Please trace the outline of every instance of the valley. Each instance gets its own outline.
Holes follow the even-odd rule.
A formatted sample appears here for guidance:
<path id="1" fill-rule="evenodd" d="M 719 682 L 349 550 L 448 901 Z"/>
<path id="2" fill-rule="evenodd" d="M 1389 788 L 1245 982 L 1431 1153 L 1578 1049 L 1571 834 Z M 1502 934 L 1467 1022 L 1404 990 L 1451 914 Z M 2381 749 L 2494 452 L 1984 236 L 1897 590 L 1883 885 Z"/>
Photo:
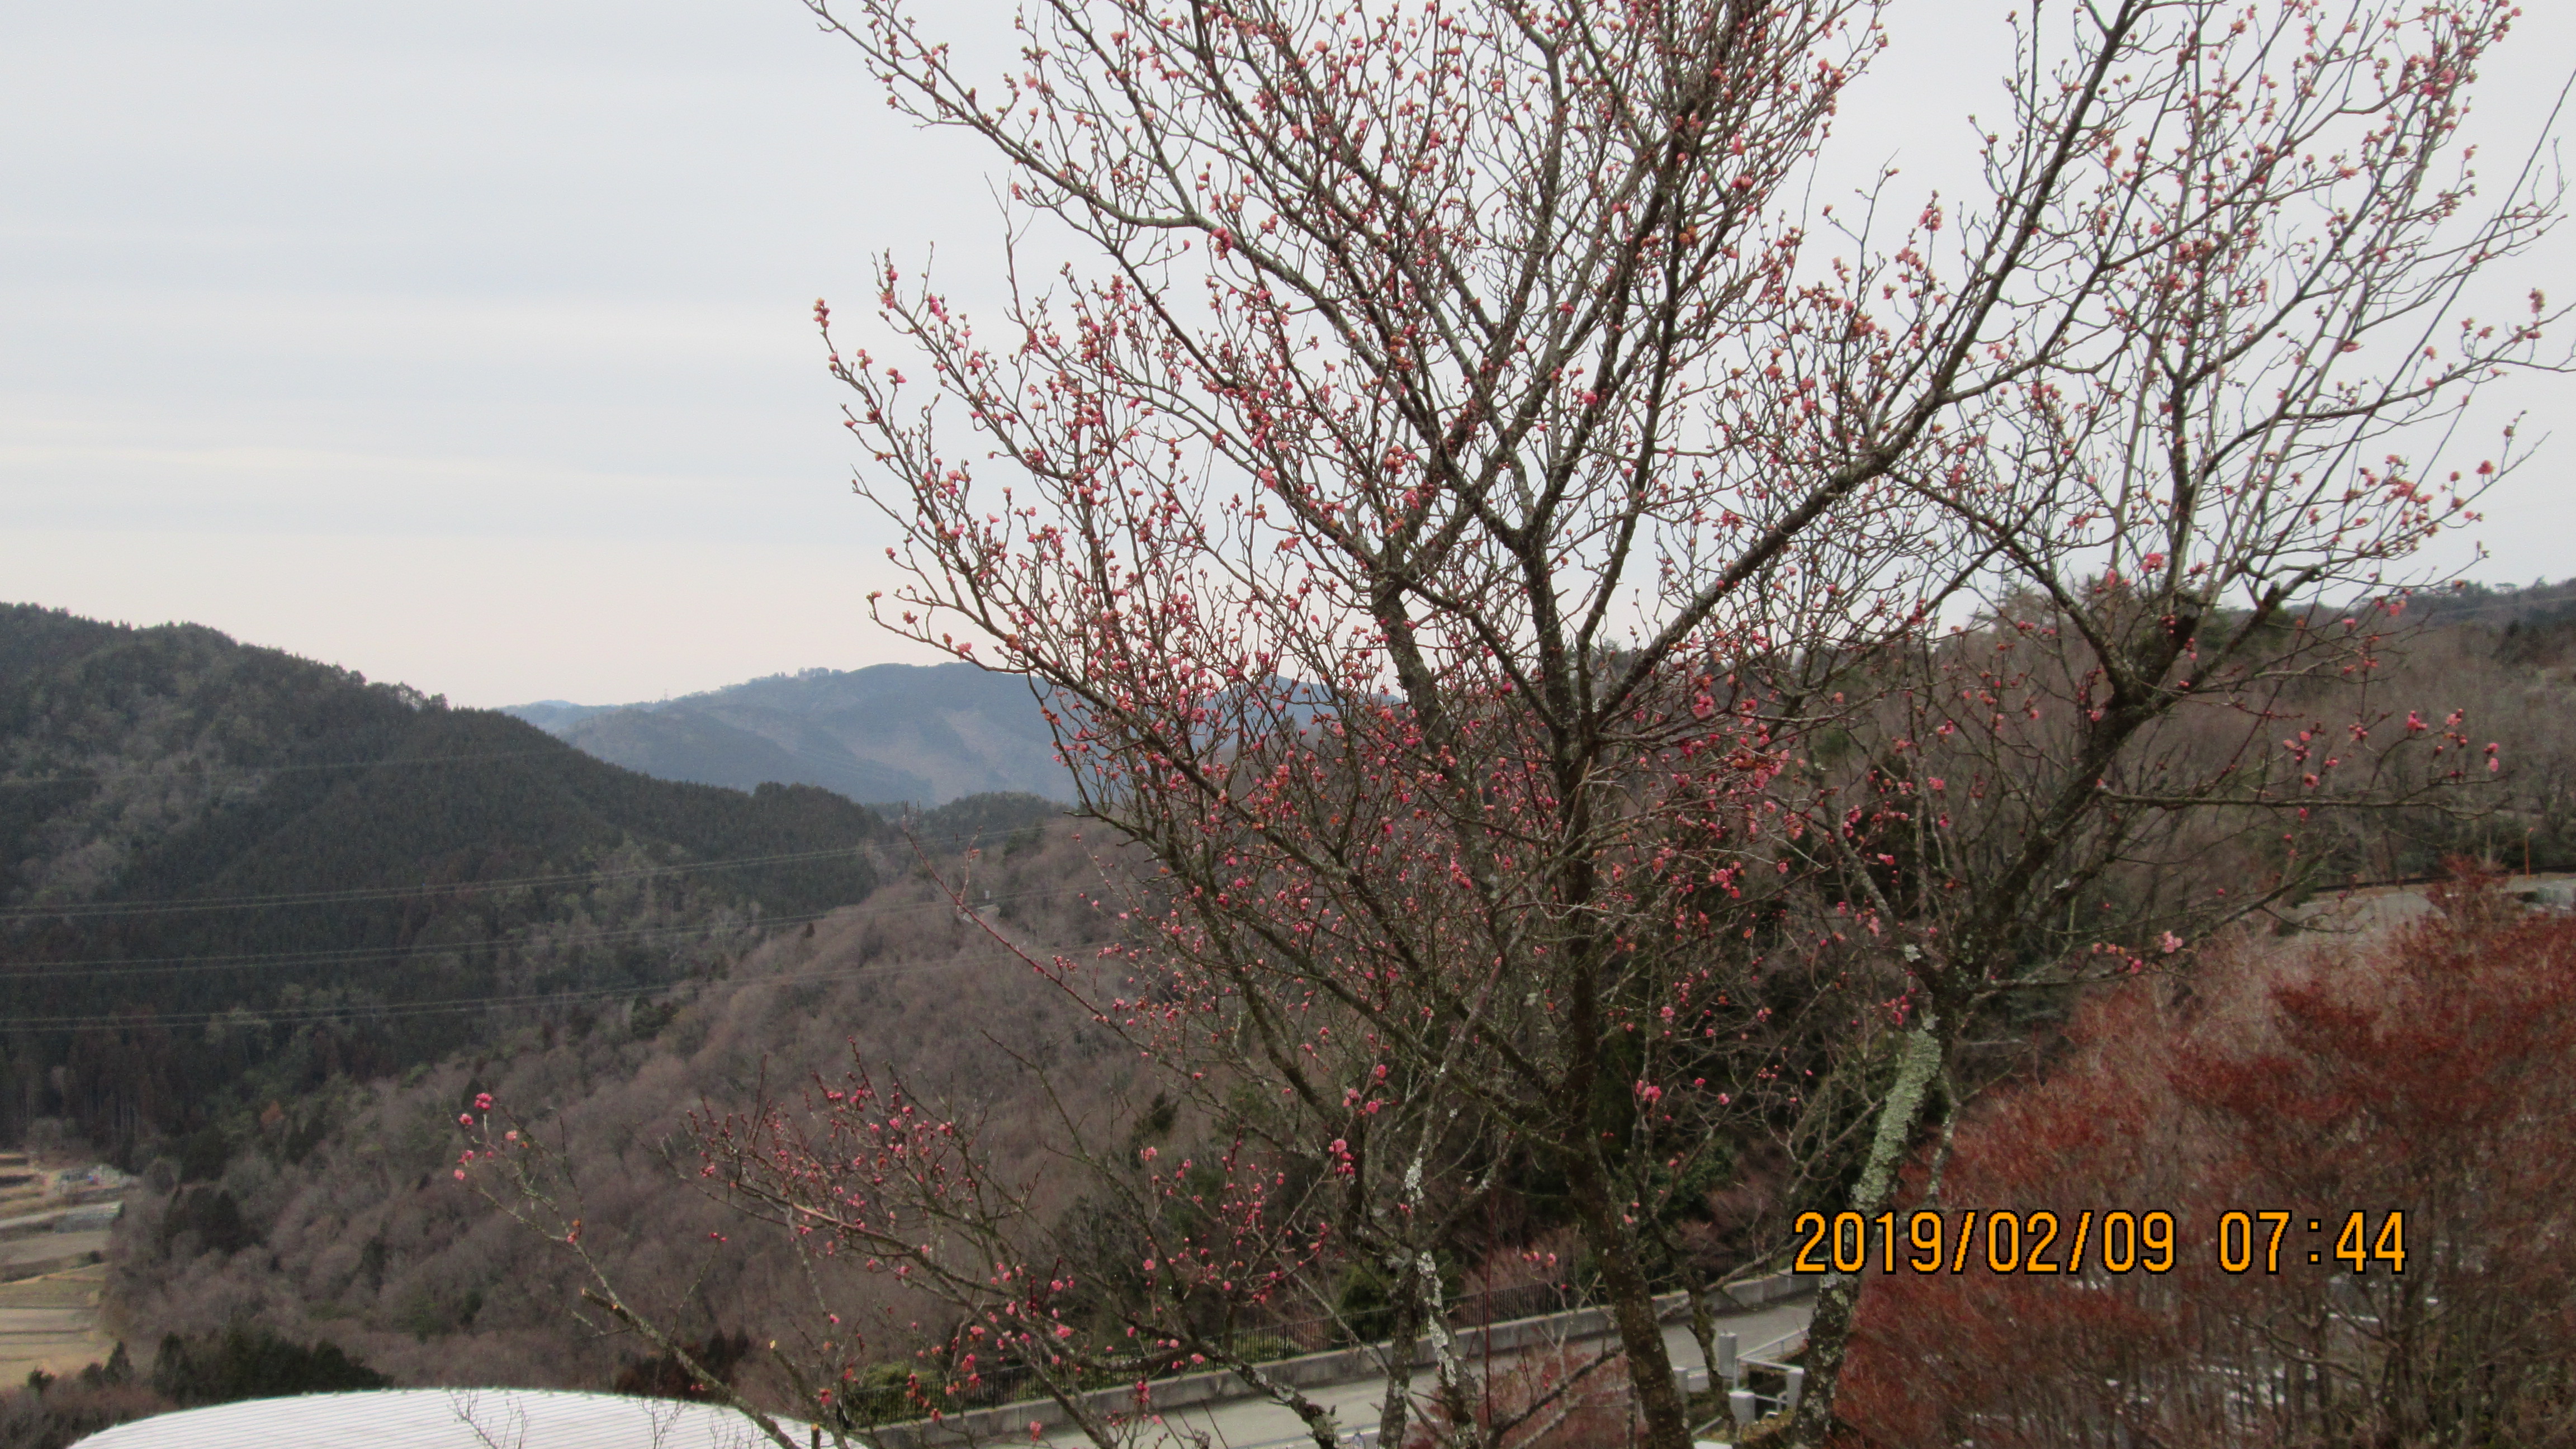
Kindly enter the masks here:
<path id="1" fill-rule="evenodd" d="M 985 1171 L 1010 1185 L 1025 1230 L 1087 1257 L 1086 1324 L 1136 1311 L 1133 1234 L 1163 1230 L 1098 1158 L 1205 1155 L 1210 1108 L 1183 1105 L 1101 1011 L 1160 897 L 1123 854 L 1034 791 L 970 793 L 881 813 L 813 780 L 782 782 L 710 721 L 795 754 L 825 736 L 918 802 L 991 781 L 1032 781 L 1026 723 L 996 722 L 1010 692 L 904 674 L 787 676 L 664 707 L 579 711 L 530 720 L 461 709 L 191 629 L 130 631 L 28 610 L 0 617 L 0 835 L 15 852 L 0 905 L 0 1140 L 43 1140 L 52 1156 L 0 1156 L 0 1384 L 51 1374 L 58 1386 L 0 1413 L 0 1445 L 16 1412 L 124 1414 L 329 1383 L 694 1392 L 668 1352 L 584 1299 L 608 1285 L 763 1404 L 801 1401 L 788 1363 L 724 1346 L 814 1328 L 816 1303 L 876 1329 L 855 1361 L 879 1417 L 905 1417 L 897 1371 L 942 1350 L 897 1327 L 936 1306 L 879 1273 L 810 1258 L 701 1184 L 734 1114 L 842 1090 L 853 1066 L 975 1129 Z M 2571 623 L 2499 629 L 2472 614 L 2390 672 L 2473 701 L 2514 762 L 2499 811 L 2466 825 L 2432 810 L 2353 824 L 2335 847 L 2346 880 L 2426 874 L 2500 830 L 2539 868 L 2503 888 L 2551 904 L 2576 860 L 2576 751 L 2559 725 Z M 1743 1116 L 1703 1186 L 1676 1202 L 1659 1274 L 1752 1269 L 1797 1197 L 1776 1145 L 1806 1128 L 1790 1105 Z M 1582 1302 L 1584 1251 L 1569 1235 L 1562 1185 L 1526 1160 L 1508 1160 L 1491 1221 L 1460 1229 L 1446 1270 Z M 1383 1287 L 1353 1265 L 1299 1284 L 1300 1301 L 1229 1328 L 1270 1358 L 1325 1354 L 1384 1328 Z M 2319 892 L 2281 914 L 2283 942 L 2354 940 L 2427 913 L 2422 887 Z M 664 779 L 604 759 L 611 738 L 665 740 L 683 725 L 742 772 L 731 783 Z M 490 1098 L 493 1122 L 545 1146 L 537 1190 L 462 1172 Z M 1274 1405 L 1226 1408 L 1204 1423 L 1230 1437 L 1284 1437 L 1295 1425 Z M 927 724 L 869 754 L 849 747 L 873 716 Z M 2032 1057 L 2058 1050 L 2064 1015 L 2029 1020 Z M 1333 1389 L 1333 1404 L 1357 1416 L 1375 1389 L 1359 1378 Z M 958 1405 L 989 1408 L 1002 1388 L 960 1384 Z M 123 1378 L 104 1370 L 123 1332 Z M 1676 1362 L 1697 1349 L 1672 1326 Z"/>

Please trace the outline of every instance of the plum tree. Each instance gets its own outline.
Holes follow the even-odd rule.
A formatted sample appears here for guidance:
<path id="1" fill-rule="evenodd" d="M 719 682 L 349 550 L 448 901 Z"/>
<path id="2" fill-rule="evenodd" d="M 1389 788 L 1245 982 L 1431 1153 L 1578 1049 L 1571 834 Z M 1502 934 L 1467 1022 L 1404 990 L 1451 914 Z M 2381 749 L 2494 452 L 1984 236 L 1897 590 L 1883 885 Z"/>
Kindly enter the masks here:
<path id="1" fill-rule="evenodd" d="M 2462 724 L 2406 726 L 2376 700 L 2329 719 L 2303 682 L 2369 676 L 2377 616 L 2316 617 L 2319 597 L 2378 587 L 2516 454 L 2448 467 L 2410 441 L 2501 367 L 2539 360 L 2543 299 L 2492 325 L 2460 315 L 2469 281 L 2534 238 L 2557 204 L 2528 171 L 2479 201 L 2461 142 L 2468 85 L 2515 13 L 2505 3 L 2129 0 L 2026 14 L 2001 121 L 1980 129 L 1982 195 L 1895 206 L 1884 182 L 1839 216 L 1801 202 L 1839 101 L 1883 43 L 1870 0 L 1048 1 L 1027 8 L 1014 62 L 977 76 L 899 0 L 808 0 L 912 117 L 989 143 L 1013 226 L 1055 224 L 1093 258 L 981 328 L 885 261 L 877 310 L 906 356 L 844 352 L 815 308 L 908 583 L 874 603 L 888 628 L 1042 686 L 1085 812 L 1145 859 L 1120 956 L 1039 963 L 1163 1068 L 1226 1157 L 1213 1279 L 1243 1294 L 1233 1243 L 1366 1259 L 1456 1400 L 1472 1371 L 1445 1350 L 1439 1260 L 1449 1232 L 1514 1163 L 1559 1181 L 1624 1348 L 1649 1443 L 1677 1449 L 1690 1437 L 1652 1304 L 1655 1229 L 1704 1145 L 1753 1112 L 1790 1114 L 1808 1177 L 1868 1217 L 1891 1203 L 1904 1157 L 1956 1109 L 1966 1044 L 2015 993 L 2127 971 L 2290 884 L 2303 814 L 2476 770 Z M 826 1172 L 811 1200 L 760 1188 L 796 1228 L 868 1243 L 843 1208 L 923 1210 L 974 1174 L 849 1173 L 776 1132 L 724 1160 Z M 2194 846 L 2181 822 L 2274 820 L 2272 859 L 2229 894 L 2156 889 L 2157 867 Z M 1826 1280 L 1795 1437 L 1825 1435 L 1860 1280 Z M 1824 1079 L 1783 1044 L 1826 1042 Z M 1381 1426 L 1398 1442 L 1409 1411 L 1391 1390 Z"/>

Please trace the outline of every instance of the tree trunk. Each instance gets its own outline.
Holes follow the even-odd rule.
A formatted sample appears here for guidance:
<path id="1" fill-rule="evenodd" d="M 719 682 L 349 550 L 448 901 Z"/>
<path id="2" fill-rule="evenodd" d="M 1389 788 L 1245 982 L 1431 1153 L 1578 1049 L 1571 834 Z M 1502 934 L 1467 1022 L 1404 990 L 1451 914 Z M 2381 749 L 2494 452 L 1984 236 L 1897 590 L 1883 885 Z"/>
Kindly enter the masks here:
<path id="1" fill-rule="evenodd" d="M 1886 1211 L 1897 1182 L 1896 1171 L 1907 1147 L 1923 1126 L 1946 1051 L 1934 1013 L 1926 1010 L 1903 1042 L 1895 1081 L 1883 1103 L 1867 1159 L 1852 1194 L 1849 1207 L 1867 1221 Z M 1859 1275 L 1834 1272 L 1824 1277 L 1808 1332 L 1803 1396 L 1780 1443 L 1784 1449 L 1813 1449 L 1826 1443 L 1834 1425 L 1834 1400 L 1862 1284 Z"/>
<path id="2" fill-rule="evenodd" d="M 1645 1419 L 1645 1443 L 1652 1449 L 1689 1449 L 1691 1438 L 1686 1405 L 1675 1382 L 1649 1283 L 1637 1264 L 1631 1238 L 1612 1199 L 1599 1161 L 1587 1152 L 1570 1153 L 1568 1181 L 1586 1243 L 1601 1274 L 1635 1394 Z"/>
<path id="3" fill-rule="evenodd" d="M 1400 1449 L 1407 1429 L 1413 1363 L 1419 1351 L 1424 1314 L 1420 1294 L 1413 1288 L 1409 1264 L 1400 1260 L 1390 1265 L 1390 1290 L 1396 1315 L 1387 1347 L 1387 1382 L 1379 1413 L 1380 1444 Z"/>
<path id="4" fill-rule="evenodd" d="M 1689 1270 L 1688 1297 L 1691 1333 L 1700 1351 L 1703 1366 L 1709 1374 L 1711 1387 L 1716 1386 L 1719 1366 L 1715 1352 L 1715 1314 L 1710 1301 L 1711 1290 L 1707 1274 L 1694 1267 Z"/>

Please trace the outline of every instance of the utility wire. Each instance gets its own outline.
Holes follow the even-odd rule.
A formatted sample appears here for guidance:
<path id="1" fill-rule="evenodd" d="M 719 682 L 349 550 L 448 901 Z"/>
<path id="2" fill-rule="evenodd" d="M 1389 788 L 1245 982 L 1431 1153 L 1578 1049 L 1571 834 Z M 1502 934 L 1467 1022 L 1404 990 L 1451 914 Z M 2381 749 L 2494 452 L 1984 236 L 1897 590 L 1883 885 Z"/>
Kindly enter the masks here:
<path id="1" fill-rule="evenodd" d="M 406 962 L 424 956 L 506 947 L 537 948 L 703 934 L 727 928 L 725 922 L 639 927 L 546 937 L 485 937 L 464 941 L 442 941 L 403 947 L 357 947 L 150 958 L 98 958 L 70 961 L 49 960 L 14 969 L 0 962 L 0 988 L 16 981 L 61 977 L 90 977 L 310 968 L 335 965 Z M 763 930 L 824 920 L 853 906 L 845 905 L 813 913 L 736 919 L 733 927 Z M 938 901 L 874 908 L 870 915 L 899 916 L 934 909 L 954 909 L 953 902 Z M 1035 888 L 989 898 L 994 905 L 1051 893 Z"/>
<path id="2" fill-rule="evenodd" d="M 348 890 L 85 903 L 0 908 L 0 920 L 41 918 L 76 919 L 177 914 L 190 912 L 408 899 L 527 886 L 637 879 L 743 867 L 807 862 L 861 854 L 882 841 L 851 846 L 620 869 L 402 886 L 352 888 Z M 959 831 L 943 838 L 917 839 L 915 843 L 933 849 L 982 837 L 984 833 Z"/>
<path id="3" fill-rule="evenodd" d="M 827 918 L 833 910 L 804 914 L 574 933 L 566 936 L 510 936 L 427 942 L 409 946 L 324 948 L 299 951 L 149 958 L 95 958 L 69 961 L 47 960 L 16 969 L 0 963 L 0 987 L 16 981 L 61 977 L 103 977 L 233 971 L 286 970 L 413 960 L 434 955 L 464 953 L 491 948 L 547 948 L 711 933 L 729 928 L 756 929 L 800 924 Z"/>
<path id="4" fill-rule="evenodd" d="M 178 1013 L 83 1014 L 10 1018 L 6 1030 L 74 1030 L 97 1026 L 133 1028 L 210 1025 L 246 1010 L 260 1026 L 395 1019 L 499 1009 L 588 1004 L 630 999 L 681 986 L 677 981 L 656 987 L 631 985 L 554 992 L 480 996 L 379 1004 L 353 1004 L 252 1011 L 240 1008 Z M 1017 954 L 996 952 L 935 962 L 780 973 L 708 983 L 705 994 L 718 995 L 765 986 L 907 977 L 1018 961 Z"/>
<path id="5" fill-rule="evenodd" d="M 860 845 L 622 869 L 384 887 L 364 887 L 333 891 L 294 892 L 133 902 L 72 903 L 0 909 L 0 919 L 38 918 L 80 919 L 410 899 L 517 887 L 639 879 L 742 867 L 812 861 L 856 855 L 869 847 Z"/>
<path id="6" fill-rule="evenodd" d="M 561 756 L 561 750 L 544 749 L 436 756 L 394 756 L 365 760 L 268 765 L 214 765 L 91 772 L 61 772 L 45 775 L 0 777 L 0 788 L 86 781 L 102 781 L 140 778 L 199 779 L 215 775 L 270 774 L 377 768 L 388 766 L 457 763 Z M 597 761 L 598 757 L 580 753 L 581 758 Z M 561 749 L 578 751 L 577 747 L 566 745 Z"/>

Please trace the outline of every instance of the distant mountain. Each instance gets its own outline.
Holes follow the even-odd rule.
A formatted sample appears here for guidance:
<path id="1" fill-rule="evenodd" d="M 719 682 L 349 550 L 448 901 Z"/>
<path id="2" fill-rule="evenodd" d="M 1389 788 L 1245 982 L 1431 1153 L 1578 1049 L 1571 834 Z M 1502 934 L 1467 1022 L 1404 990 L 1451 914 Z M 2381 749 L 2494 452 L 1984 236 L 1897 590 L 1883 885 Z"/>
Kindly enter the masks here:
<path id="1" fill-rule="evenodd" d="M 978 793 L 1018 791 L 1066 801 L 1071 792 L 1037 699 L 1026 678 L 955 663 L 932 666 L 885 664 L 853 671 L 814 670 L 773 676 L 670 701 L 603 707 L 548 701 L 505 709 L 594 756 L 656 777 L 746 789 L 768 782 L 821 786 L 862 802 L 936 805 Z"/>
<path id="2" fill-rule="evenodd" d="M 556 732 L 584 718 L 629 706 L 582 705 L 560 700 L 548 700 L 506 709 L 500 712 L 509 713 L 550 732 Z"/>

